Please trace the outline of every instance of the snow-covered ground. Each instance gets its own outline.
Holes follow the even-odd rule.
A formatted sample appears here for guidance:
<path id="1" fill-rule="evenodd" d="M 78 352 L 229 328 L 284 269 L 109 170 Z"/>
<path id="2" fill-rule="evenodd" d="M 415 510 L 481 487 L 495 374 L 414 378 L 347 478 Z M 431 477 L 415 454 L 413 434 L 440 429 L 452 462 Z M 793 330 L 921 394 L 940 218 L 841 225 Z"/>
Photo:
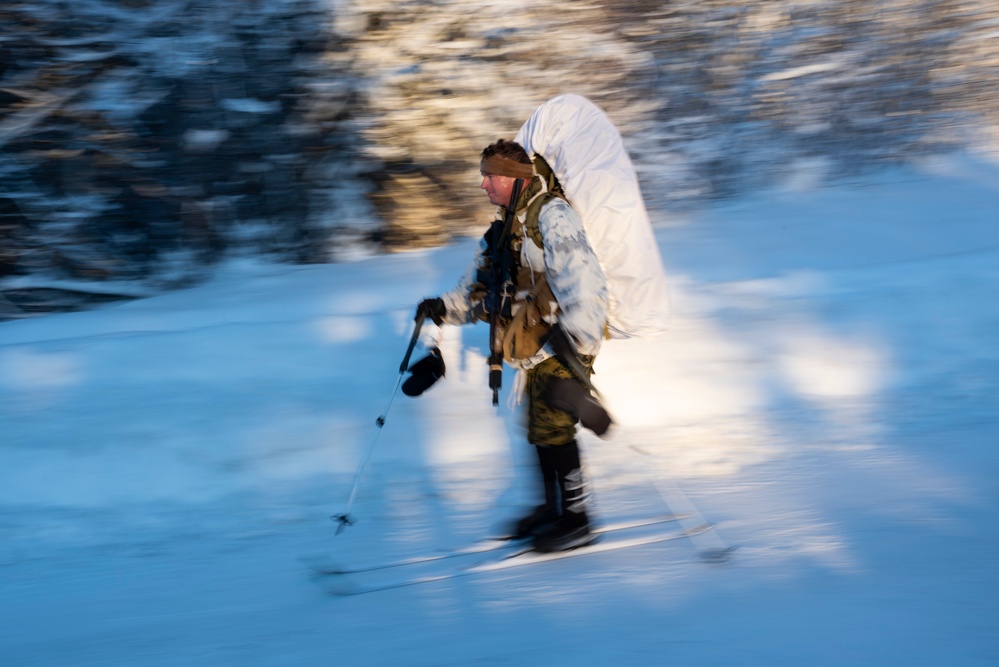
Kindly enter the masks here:
<path id="1" fill-rule="evenodd" d="M 800 182 L 679 220 L 660 217 L 657 234 L 672 283 L 674 329 L 659 341 L 610 342 L 598 362 L 596 378 L 619 424 L 607 440 L 581 435 L 601 521 L 657 515 L 689 499 L 716 528 L 712 538 L 738 548 L 726 565 L 701 562 L 698 541 L 683 540 L 353 597 L 333 597 L 311 580 L 305 561 L 320 555 L 350 566 L 460 546 L 495 531 L 532 500 L 532 464 L 515 412 L 489 405 L 482 326 L 442 331 L 448 378 L 419 399 L 397 396 L 380 431 L 375 425 L 393 393 L 415 303 L 452 285 L 470 259 L 475 243 L 334 265 L 292 267 L 233 262 L 203 286 L 96 310 L 0 323 L 0 663 L 13 666 L 316 665 L 999 665 L 999 537 L 996 532 L 999 487 L 999 169 L 983 160 L 956 157 L 851 186 L 810 191 Z M 377 436 L 377 446 L 352 510 L 359 523 L 337 535 L 329 516 L 343 510 L 361 455 Z"/>

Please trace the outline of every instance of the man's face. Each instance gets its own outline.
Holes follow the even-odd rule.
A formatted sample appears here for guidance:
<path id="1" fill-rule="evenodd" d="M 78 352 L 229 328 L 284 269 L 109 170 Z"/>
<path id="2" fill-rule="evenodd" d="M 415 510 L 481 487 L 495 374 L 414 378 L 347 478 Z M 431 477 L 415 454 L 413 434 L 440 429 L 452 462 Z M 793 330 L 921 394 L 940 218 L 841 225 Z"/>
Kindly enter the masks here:
<path id="1" fill-rule="evenodd" d="M 498 206 L 508 206 L 514 185 L 517 179 L 512 177 L 484 174 L 482 183 L 480 187 L 487 193 L 491 204 Z"/>

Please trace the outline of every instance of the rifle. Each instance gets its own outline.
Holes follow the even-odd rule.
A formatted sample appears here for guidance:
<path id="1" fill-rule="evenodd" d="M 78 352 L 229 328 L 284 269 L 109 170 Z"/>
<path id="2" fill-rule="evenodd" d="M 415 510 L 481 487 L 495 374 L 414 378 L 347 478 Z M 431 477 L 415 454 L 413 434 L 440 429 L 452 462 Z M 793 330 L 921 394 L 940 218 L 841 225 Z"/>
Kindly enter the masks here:
<path id="1" fill-rule="evenodd" d="M 490 277 L 487 304 L 490 331 L 489 386 L 492 391 L 492 405 L 498 405 L 498 394 L 502 385 L 503 347 L 500 338 L 500 318 L 505 305 L 504 298 L 510 295 L 505 294 L 511 266 L 507 245 L 516 213 L 516 206 L 522 190 L 522 181 L 518 178 L 514 183 L 510 198 L 499 235 L 495 233 L 498 221 L 494 222 L 490 262 Z"/>

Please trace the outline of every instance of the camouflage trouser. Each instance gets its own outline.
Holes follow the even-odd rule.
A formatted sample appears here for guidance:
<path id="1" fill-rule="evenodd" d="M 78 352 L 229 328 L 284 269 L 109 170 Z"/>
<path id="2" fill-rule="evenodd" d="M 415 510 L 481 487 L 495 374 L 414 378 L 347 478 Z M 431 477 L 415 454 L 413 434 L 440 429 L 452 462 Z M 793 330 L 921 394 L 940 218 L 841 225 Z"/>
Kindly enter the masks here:
<path id="1" fill-rule="evenodd" d="M 544 393 L 551 378 L 564 378 L 579 381 L 571 369 L 558 357 L 551 357 L 528 371 L 525 392 L 528 398 L 527 417 L 528 441 L 535 445 L 563 445 L 575 439 L 577 419 L 567 412 L 554 408 L 548 404 Z M 580 360 L 591 375 L 594 357 L 581 355 Z"/>

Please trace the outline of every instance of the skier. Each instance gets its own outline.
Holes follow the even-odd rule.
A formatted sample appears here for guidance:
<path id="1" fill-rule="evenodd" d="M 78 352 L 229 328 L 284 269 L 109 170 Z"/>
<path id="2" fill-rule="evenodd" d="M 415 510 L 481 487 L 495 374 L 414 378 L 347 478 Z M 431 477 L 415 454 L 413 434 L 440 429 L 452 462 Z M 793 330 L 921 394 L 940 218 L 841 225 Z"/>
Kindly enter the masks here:
<path id="1" fill-rule="evenodd" d="M 587 510 L 588 491 L 576 435 L 577 422 L 602 436 L 611 423 L 608 415 L 592 392 L 589 377 L 606 331 L 608 311 L 608 283 L 587 236 L 583 221 L 566 199 L 551 169 L 540 155 L 530 156 L 518 142 L 500 140 L 486 147 L 481 155 L 482 188 L 500 215 L 483 237 L 480 253 L 455 290 L 420 302 L 416 313 L 439 324 L 463 324 L 488 320 L 493 355 L 490 360 L 494 404 L 503 361 L 519 370 L 515 392 L 526 396 L 527 440 L 536 448 L 544 501 L 515 523 L 511 532 L 518 537 L 532 537 L 537 551 L 550 552 L 577 548 L 593 541 Z"/>

